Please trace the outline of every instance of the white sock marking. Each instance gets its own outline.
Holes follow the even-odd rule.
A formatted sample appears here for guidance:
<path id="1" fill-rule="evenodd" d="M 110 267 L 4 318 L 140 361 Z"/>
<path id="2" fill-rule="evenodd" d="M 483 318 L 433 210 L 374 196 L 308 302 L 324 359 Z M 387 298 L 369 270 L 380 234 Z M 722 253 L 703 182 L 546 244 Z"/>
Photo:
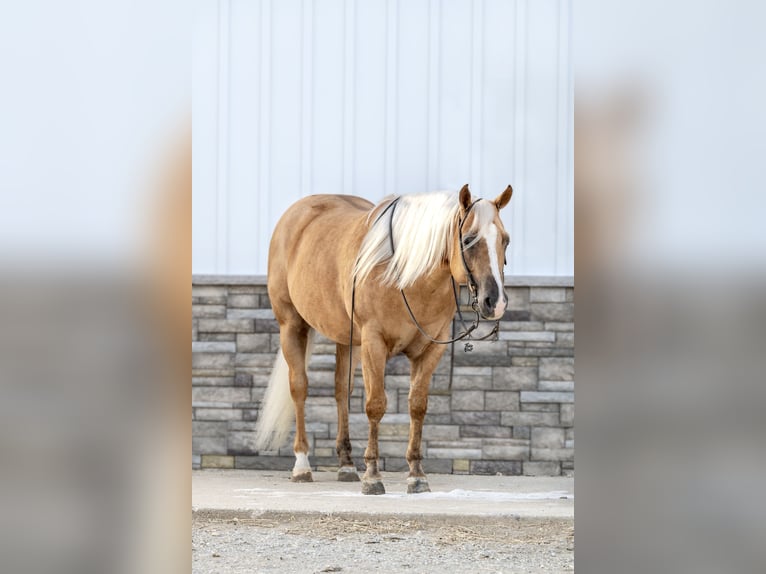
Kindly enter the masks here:
<path id="1" fill-rule="evenodd" d="M 293 470 L 293 474 L 300 474 L 311 470 L 307 453 L 295 453 L 296 461 Z"/>

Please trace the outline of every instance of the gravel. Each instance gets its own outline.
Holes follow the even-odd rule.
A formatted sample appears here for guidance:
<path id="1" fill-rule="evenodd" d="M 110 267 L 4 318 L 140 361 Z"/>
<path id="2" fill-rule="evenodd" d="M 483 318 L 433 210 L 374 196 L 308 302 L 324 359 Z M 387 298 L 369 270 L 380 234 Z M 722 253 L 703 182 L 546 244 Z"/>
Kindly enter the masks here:
<path id="1" fill-rule="evenodd" d="M 573 571 L 573 547 L 574 525 L 572 519 L 540 519 L 505 517 L 431 518 L 355 517 L 331 515 L 274 513 L 257 517 L 218 518 L 213 515 L 194 514 L 192 537 L 192 564 L 194 573 L 252 573 L 311 574 L 328 572 L 443 573 L 469 572 L 474 573 L 556 573 Z"/>

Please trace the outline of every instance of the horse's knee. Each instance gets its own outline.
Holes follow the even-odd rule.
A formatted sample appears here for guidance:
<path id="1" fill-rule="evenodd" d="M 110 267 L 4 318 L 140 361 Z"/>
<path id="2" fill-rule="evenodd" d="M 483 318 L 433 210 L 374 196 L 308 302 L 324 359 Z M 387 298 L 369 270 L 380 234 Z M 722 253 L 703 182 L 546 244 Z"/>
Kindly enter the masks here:
<path id="1" fill-rule="evenodd" d="M 371 397 L 367 402 L 365 410 L 369 420 L 375 422 L 379 422 L 385 413 L 387 405 L 387 400 L 386 396 L 383 392 L 380 397 Z"/>

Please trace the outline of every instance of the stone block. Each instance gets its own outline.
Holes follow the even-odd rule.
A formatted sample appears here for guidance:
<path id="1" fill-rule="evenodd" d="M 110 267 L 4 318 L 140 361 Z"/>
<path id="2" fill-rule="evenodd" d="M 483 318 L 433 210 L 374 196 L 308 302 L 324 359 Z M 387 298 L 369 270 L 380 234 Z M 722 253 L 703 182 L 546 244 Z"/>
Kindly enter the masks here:
<path id="1" fill-rule="evenodd" d="M 287 471 L 291 470 L 296 459 L 292 456 L 265 456 L 239 455 L 234 457 L 234 467 L 238 469 L 265 470 L 272 470 Z"/>
<path id="2" fill-rule="evenodd" d="M 560 409 L 560 403 L 526 403 L 522 402 L 521 405 L 521 410 L 524 411 L 537 412 L 558 413 Z"/>
<path id="3" fill-rule="evenodd" d="M 235 377 L 229 376 L 192 376 L 192 386 L 235 386 Z"/>
<path id="4" fill-rule="evenodd" d="M 552 461 L 564 461 L 568 460 L 570 461 L 574 459 L 574 449 L 560 448 L 540 448 L 532 447 L 531 452 L 531 460 Z"/>
<path id="5" fill-rule="evenodd" d="M 427 452 L 427 458 L 444 459 L 466 459 L 477 460 L 482 458 L 482 450 L 479 448 L 444 448 L 432 447 L 429 445 Z"/>
<path id="6" fill-rule="evenodd" d="M 532 303 L 559 303 L 566 302 L 566 292 L 565 288 L 559 287 L 530 287 L 530 296 L 529 301 Z"/>
<path id="7" fill-rule="evenodd" d="M 500 340 L 529 342 L 554 342 L 556 339 L 556 333 L 545 331 L 506 331 L 499 334 Z"/>
<path id="8" fill-rule="evenodd" d="M 254 331 L 260 333 L 279 333 L 279 326 L 278 322 L 274 319 L 256 319 L 252 320 L 248 319 L 245 321 L 254 321 L 254 329 L 251 329 L 250 332 Z"/>
<path id="9" fill-rule="evenodd" d="M 520 398 L 521 403 L 574 403 L 574 392 L 561 392 L 529 391 L 521 391 Z"/>
<path id="10" fill-rule="evenodd" d="M 574 334 L 573 332 L 557 332 L 556 335 L 556 345 L 560 347 L 574 347 L 575 343 Z"/>
<path id="11" fill-rule="evenodd" d="M 271 369 L 274 363 L 274 356 L 270 353 L 263 354 L 259 353 L 237 353 L 234 360 L 234 365 L 238 368 L 266 368 Z"/>
<path id="12" fill-rule="evenodd" d="M 226 313 L 226 307 L 223 305 L 192 305 L 192 317 L 197 319 L 202 318 L 224 318 Z"/>
<path id="13" fill-rule="evenodd" d="M 241 353 L 267 353 L 271 354 L 270 335 L 267 333 L 255 333 L 251 334 L 243 333 L 236 333 L 236 350 Z"/>
<path id="14" fill-rule="evenodd" d="M 424 459 L 422 463 L 424 470 L 427 474 L 447 474 L 451 472 L 453 461 L 450 459 Z M 408 465 L 400 469 L 390 469 L 396 471 L 396 470 L 403 471 L 408 470 Z M 389 470 L 387 466 L 386 470 Z"/>
<path id="15" fill-rule="evenodd" d="M 512 439 L 508 439 L 502 442 L 498 441 L 494 441 L 490 444 L 488 440 L 482 447 L 482 458 L 490 460 L 525 460 L 529 459 L 530 444 L 528 440 Z"/>
<path id="16" fill-rule="evenodd" d="M 208 454 L 226 454 L 226 436 L 192 436 L 192 452 L 195 454 L 199 454 L 203 455 Z"/>
<path id="17" fill-rule="evenodd" d="M 455 352 L 455 366 L 510 366 L 512 358 L 505 353 L 492 353 L 494 354 L 469 352 L 470 353 L 460 352 Z"/>
<path id="18" fill-rule="evenodd" d="M 271 304 L 268 293 L 263 293 L 259 294 L 259 308 L 271 308 Z"/>
<path id="19" fill-rule="evenodd" d="M 559 422 L 559 414 L 547 412 L 503 412 L 501 415 L 501 424 L 504 426 L 556 426 Z"/>
<path id="20" fill-rule="evenodd" d="M 452 473 L 468 473 L 470 469 L 470 461 L 467 459 L 454 459 L 452 466 Z"/>
<path id="21" fill-rule="evenodd" d="M 246 402 L 250 400 L 250 391 L 248 388 L 226 387 L 192 387 L 192 402 L 223 403 Z"/>
<path id="22" fill-rule="evenodd" d="M 491 373 L 487 375 L 453 375 L 452 388 L 457 390 L 476 389 L 492 389 L 492 378 Z"/>
<path id="23" fill-rule="evenodd" d="M 241 420 L 242 416 L 241 409 L 223 408 L 194 408 L 194 420 L 207 420 L 218 421 Z"/>
<path id="24" fill-rule="evenodd" d="M 512 434 L 513 438 L 518 439 L 531 439 L 531 426 L 526 426 L 520 425 L 512 427 L 513 432 Z"/>
<path id="25" fill-rule="evenodd" d="M 542 322 L 524 321 L 500 321 L 500 331 L 504 332 L 513 331 L 511 332 L 524 331 L 542 331 L 544 325 Z"/>
<path id="26" fill-rule="evenodd" d="M 227 438 L 227 454 L 232 455 L 252 455 L 257 454 L 258 450 L 255 440 L 255 431 L 230 431 Z"/>
<path id="27" fill-rule="evenodd" d="M 519 410 L 519 391 L 485 391 L 485 409 L 489 411 L 506 411 Z"/>
<path id="28" fill-rule="evenodd" d="M 192 299 L 203 300 L 214 303 L 225 304 L 227 293 L 227 286 L 214 286 L 192 285 Z"/>
<path id="29" fill-rule="evenodd" d="M 225 437 L 227 433 L 227 421 L 192 421 L 192 436 L 197 437 Z"/>
<path id="30" fill-rule="evenodd" d="M 563 428 L 551 427 L 535 427 L 531 429 L 531 443 L 534 448 L 563 448 L 565 439 L 565 431 Z"/>
<path id="31" fill-rule="evenodd" d="M 559 476 L 561 473 L 561 463 L 552 461 L 544 462 L 523 461 L 523 474 L 526 476 Z"/>
<path id="32" fill-rule="evenodd" d="M 530 321 L 530 311 L 526 310 L 507 310 L 504 314 L 502 318 L 503 321 Z"/>
<path id="33" fill-rule="evenodd" d="M 457 430 L 459 428 L 460 434 L 465 437 L 470 437 L 474 438 L 478 437 L 499 438 L 511 438 L 511 428 L 497 425 L 466 425 L 461 427 L 452 427 Z"/>
<path id="34" fill-rule="evenodd" d="M 201 319 L 198 320 L 198 332 L 236 333 L 243 332 L 248 332 L 252 333 L 254 330 L 254 321 L 250 319 Z"/>
<path id="35" fill-rule="evenodd" d="M 560 424 L 565 427 L 569 427 L 573 426 L 574 422 L 574 404 L 562 404 L 560 408 Z"/>
<path id="36" fill-rule="evenodd" d="M 530 301 L 530 287 L 506 287 L 505 291 L 508 298 L 508 304 L 507 308 L 510 310 L 527 309 Z"/>
<path id="37" fill-rule="evenodd" d="M 404 457 L 407 449 L 407 440 L 394 441 L 384 440 L 379 440 L 379 457 Z"/>
<path id="38" fill-rule="evenodd" d="M 204 469 L 230 469 L 234 468 L 234 457 L 223 455 L 202 455 L 200 467 Z"/>
<path id="39" fill-rule="evenodd" d="M 541 380 L 538 384 L 538 390 L 541 391 L 566 392 L 574 392 L 574 381 L 547 381 Z"/>
<path id="40" fill-rule="evenodd" d="M 464 411 L 462 412 L 452 412 L 451 417 L 452 422 L 461 425 L 496 425 L 500 424 L 500 412 L 476 411 Z"/>
<path id="41" fill-rule="evenodd" d="M 512 366 L 523 367 L 538 367 L 539 363 L 539 357 L 530 356 L 532 357 L 524 356 L 513 356 L 511 362 Z"/>
<path id="42" fill-rule="evenodd" d="M 235 333 L 200 333 L 198 339 L 199 341 L 204 342 L 235 342 Z"/>
<path id="43" fill-rule="evenodd" d="M 519 357 L 533 357 L 537 358 L 544 357 L 574 357 L 574 347 L 556 347 L 554 343 L 539 343 L 529 342 L 523 343 L 509 342 L 509 347 L 508 352 L 509 356 L 514 358 Z"/>
<path id="44" fill-rule="evenodd" d="M 251 387 L 253 384 L 253 375 L 248 373 L 241 372 L 237 372 L 234 377 L 233 381 L 233 385 L 239 387 Z"/>
<path id="45" fill-rule="evenodd" d="M 425 440 L 456 440 L 460 438 L 460 427 L 456 425 L 440 425 L 426 424 L 423 426 L 422 437 Z"/>
<path id="46" fill-rule="evenodd" d="M 484 408 L 484 394 L 482 391 L 474 390 L 468 391 L 453 391 L 452 396 L 451 407 L 453 411 L 463 411 L 480 410 Z"/>
<path id="47" fill-rule="evenodd" d="M 427 414 L 450 414 L 450 397 L 447 395 L 429 395 L 428 399 Z"/>
<path id="48" fill-rule="evenodd" d="M 567 302 L 565 303 L 530 303 L 530 319 L 545 322 L 547 321 L 558 322 L 574 322 L 574 304 Z"/>
<path id="49" fill-rule="evenodd" d="M 499 474 L 508 476 L 517 475 L 521 475 L 522 471 L 522 461 L 517 460 L 511 461 L 472 460 L 470 463 L 470 470 L 471 474 L 482 475 L 495 475 Z"/>
<path id="50" fill-rule="evenodd" d="M 234 354 L 230 353 L 192 353 L 192 370 L 213 370 L 230 368 L 234 366 Z"/>
<path id="51" fill-rule="evenodd" d="M 493 367 L 493 378 L 492 383 L 493 389 L 498 390 L 520 391 L 521 390 L 533 390 L 537 388 L 538 374 L 538 369 L 535 367 L 527 367 L 510 366 L 506 367 Z"/>
<path id="52" fill-rule="evenodd" d="M 388 439 L 398 439 L 402 440 L 407 439 L 409 432 L 409 423 L 392 424 L 382 421 L 379 426 L 379 437 L 381 440 Z"/>
<path id="53" fill-rule="evenodd" d="M 246 294 L 232 294 L 228 296 L 226 303 L 229 308 L 255 308 L 259 307 L 259 294 L 248 293 Z"/>
<path id="54" fill-rule="evenodd" d="M 236 346 L 234 342 L 215 342 L 209 341 L 203 342 L 192 342 L 192 353 L 234 353 L 236 350 Z"/>
<path id="55" fill-rule="evenodd" d="M 201 467 L 201 455 L 196 454 L 192 454 L 192 469 L 195 470 L 199 470 Z"/>
<path id="56" fill-rule="evenodd" d="M 405 472 L 409 470 L 409 465 L 404 457 L 387 457 L 380 459 L 381 470 L 392 472 Z M 359 467 L 361 472 L 362 474 L 366 467 L 363 461 Z"/>
<path id="57" fill-rule="evenodd" d="M 562 332 L 574 332 L 574 322 L 547 322 L 543 325 L 546 331 Z"/>
<path id="58" fill-rule="evenodd" d="M 231 320 L 244 319 L 265 319 L 270 320 L 274 319 L 274 315 L 272 309 L 228 309 L 226 313 L 226 318 Z"/>

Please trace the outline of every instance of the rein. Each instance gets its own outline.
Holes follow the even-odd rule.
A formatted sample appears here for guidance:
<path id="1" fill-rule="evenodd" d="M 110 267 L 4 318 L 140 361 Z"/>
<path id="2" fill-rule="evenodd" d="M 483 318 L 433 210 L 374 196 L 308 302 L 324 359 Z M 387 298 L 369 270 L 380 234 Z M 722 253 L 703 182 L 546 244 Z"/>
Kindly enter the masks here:
<path id="1" fill-rule="evenodd" d="M 469 341 L 497 340 L 500 320 L 496 320 L 493 329 L 483 337 L 473 338 L 471 333 L 479 327 L 480 319 L 477 285 L 465 258 L 465 251 L 463 241 L 463 227 L 473 206 L 480 200 L 475 200 L 466 210 L 458 225 L 458 230 L 461 261 L 468 279 L 467 283 L 471 300 L 471 307 L 475 315 L 471 325 L 467 327 L 460 308 L 458 291 L 454 277 L 450 277 L 457 312 L 464 331 L 458 335 L 454 337 L 454 316 L 453 319 L 452 338 L 445 340 L 439 340 L 432 337 L 425 331 L 414 315 L 403 289 L 400 292 L 406 309 L 413 323 L 421 334 L 434 344 L 452 344 L 451 350 L 449 388 L 451 391 L 454 359 L 454 343 L 467 338 L 463 352 L 473 352 L 473 344 Z M 354 277 L 352 287 L 349 350 L 348 392 L 349 410 L 350 408 L 352 373 L 352 356 L 353 342 L 356 277 Z M 393 233 L 393 218 L 396 206 L 402 196 L 397 196 L 378 216 L 373 223 L 372 228 L 390 209 L 391 213 L 389 220 L 389 240 L 392 256 L 395 252 Z"/>

